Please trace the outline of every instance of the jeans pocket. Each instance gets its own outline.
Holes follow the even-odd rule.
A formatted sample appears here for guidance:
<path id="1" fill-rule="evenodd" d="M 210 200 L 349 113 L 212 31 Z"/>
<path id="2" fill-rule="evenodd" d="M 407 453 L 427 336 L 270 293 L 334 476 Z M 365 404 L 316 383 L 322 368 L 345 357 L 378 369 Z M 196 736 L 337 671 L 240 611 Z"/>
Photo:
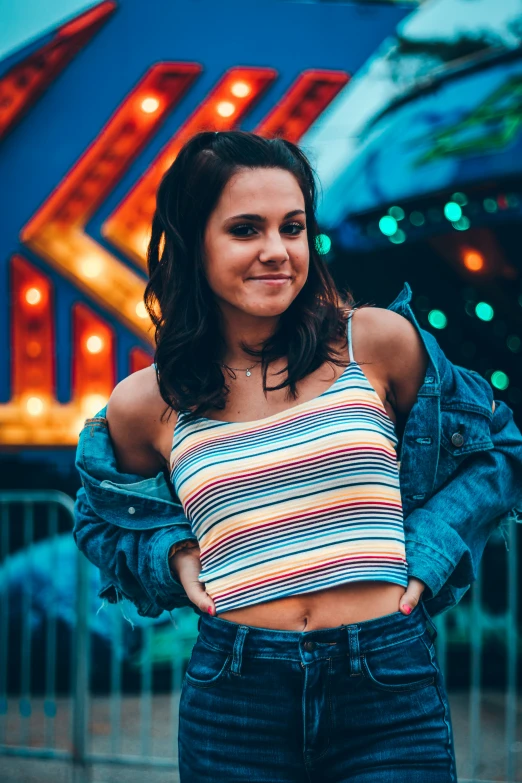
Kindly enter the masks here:
<path id="1" fill-rule="evenodd" d="M 184 677 L 185 682 L 196 687 L 207 688 L 217 684 L 228 670 L 232 655 L 220 649 L 209 646 L 199 638 L 198 639 L 192 651 Z"/>
<path id="2" fill-rule="evenodd" d="M 368 651 L 361 656 L 361 666 L 366 682 L 370 688 L 381 691 L 398 692 L 409 692 L 427 687 L 435 682 L 436 672 L 432 663 L 432 658 L 423 634 L 422 634 L 377 650 Z"/>

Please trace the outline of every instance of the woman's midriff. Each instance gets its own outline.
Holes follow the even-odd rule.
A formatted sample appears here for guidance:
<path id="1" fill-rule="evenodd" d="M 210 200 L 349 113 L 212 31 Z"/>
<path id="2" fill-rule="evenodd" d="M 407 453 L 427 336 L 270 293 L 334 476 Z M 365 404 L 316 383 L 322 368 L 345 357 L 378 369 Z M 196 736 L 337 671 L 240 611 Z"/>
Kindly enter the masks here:
<path id="1" fill-rule="evenodd" d="M 277 630 L 286 630 L 307 631 L 339 626 L 369 620 L 399 611 L 399 603 L 406 590 L 404 586 L 382 581 L 363 581 L 336 586 L 323 590 L 282 598 L 217 614 L 218 618 L 241 624 Z"/>

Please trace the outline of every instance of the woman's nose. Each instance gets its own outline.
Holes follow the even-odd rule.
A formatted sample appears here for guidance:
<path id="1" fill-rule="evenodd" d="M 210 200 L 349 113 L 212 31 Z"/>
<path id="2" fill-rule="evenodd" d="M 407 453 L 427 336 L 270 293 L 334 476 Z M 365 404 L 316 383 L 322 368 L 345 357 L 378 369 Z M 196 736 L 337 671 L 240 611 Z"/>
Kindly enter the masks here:
<path id="1" fill-rule="evenodd" d="M 276 235 L 271 235 L 267 237 L 259 257 L 262 262 L 278 261 L 279 262 L 285 261 L 289 259 L 289 255 L 286 247 L 279 233 Z"/>

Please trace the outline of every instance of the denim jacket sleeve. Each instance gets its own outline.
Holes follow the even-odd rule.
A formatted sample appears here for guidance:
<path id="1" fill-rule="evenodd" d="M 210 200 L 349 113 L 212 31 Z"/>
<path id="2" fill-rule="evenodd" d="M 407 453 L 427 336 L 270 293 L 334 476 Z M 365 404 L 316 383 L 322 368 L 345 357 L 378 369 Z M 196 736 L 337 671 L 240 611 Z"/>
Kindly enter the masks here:
<path id="1" fill-rule="evenodd" d="M 174 578 L 168 564 L 169 548 L 181 538 L 178 530 L 167 527 L 144 530 L 128 530 L 107 522 L 93 512 L 82 486 L 77 494 L 75 504 L 75 520 L 73 536 L 77 546 L 94 565 L 98 567 L 102 581 L 102 586 L 98 593 L 100 598 L 105 598 L 111 603 L 115 603 L 122 597 L 133 602 L 141 616 L 158 617 L 163 611 L 191 604 L 180 582 Z"/>
<path id="2" fill-rule="evenodd" d="M 168 564 L 168 552 L 173 544 L 186 539 L 197 541 L 179 503 L 172 495 L 172 491 L 161 472 L 153 479 L 118 472 L 114 451 L 108 431 L 105 406 L 95 417 L 86 421 L 80 435 L 76 456 L 76 465 L 83 483 L 76 496 L 73 535 L 77 546 L 100 571 L 102 586 L 98 595 L 115 604 L 122 596 L 133 602 L 141 616 L 158 617 L 162 611 L 188 605 L 192 606 L 180 582 L 173 577 Z"/>
<path id="3" fill-rule="evenodd" d="M 443 590 L 461 596 L 477 577 L 479 565 L 487 542 L 493 531 L 513 514 L 518 521 L 522 521 L 519 513 L 522 508 L 522 435 L 514 422 L 512 410 L 503 401 L 495 401 L 495 410 L 490 427 L 492 446 L 468 455 L 429 499 L 404 519 L 408 573 L 427 584 L 424 597 L 428 602 Z M 461 588 L 457 592 L 450 588 Z"/>
<path id="4" fill-rule="evenodd" d="M 424 380 L 406 423 L 400 454 L 401 494 L 403 502 L 405 543 L 409 575 L 426 583 L 423 599 L 432 616 L 456 604 L 477 577 L 480 561 L 489 537 L 498 527 L 504 535 L 503 523 L 511 518 L 522 522 L 522 434 L 513 419 L 513 412 L 505 403 L 495 400 L 495 411 L 492 413 L 493 391 L 488 381 L 475 371 L 455 365 L 447 358 L 433 335 L 420 327 L 410 307 L 411 289 L 407 283 L 389 308 L 401 314 L 417 327 L 428 354 L 428 366 Z"/>

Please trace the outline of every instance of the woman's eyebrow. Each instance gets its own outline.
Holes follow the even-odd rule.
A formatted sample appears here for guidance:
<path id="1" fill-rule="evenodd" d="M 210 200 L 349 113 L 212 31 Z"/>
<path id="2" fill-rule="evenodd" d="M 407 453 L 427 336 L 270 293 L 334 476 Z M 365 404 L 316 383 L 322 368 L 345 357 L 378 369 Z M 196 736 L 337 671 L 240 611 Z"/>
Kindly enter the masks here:
<path id="1" fill-rule="evenodd" d="M 244 213 L 242 214 L 235 215 L 226 219 L 225 222 L 238 218 L 245 219 L 255 220 L 261 222 L 266 222 L 267 218 L 256 214 Z M 286 219 L 295 216 L 299 214 L 305 214 L 305 211 L 301 209 L 297 209 L 286 213 L 283 219 Z"/>

